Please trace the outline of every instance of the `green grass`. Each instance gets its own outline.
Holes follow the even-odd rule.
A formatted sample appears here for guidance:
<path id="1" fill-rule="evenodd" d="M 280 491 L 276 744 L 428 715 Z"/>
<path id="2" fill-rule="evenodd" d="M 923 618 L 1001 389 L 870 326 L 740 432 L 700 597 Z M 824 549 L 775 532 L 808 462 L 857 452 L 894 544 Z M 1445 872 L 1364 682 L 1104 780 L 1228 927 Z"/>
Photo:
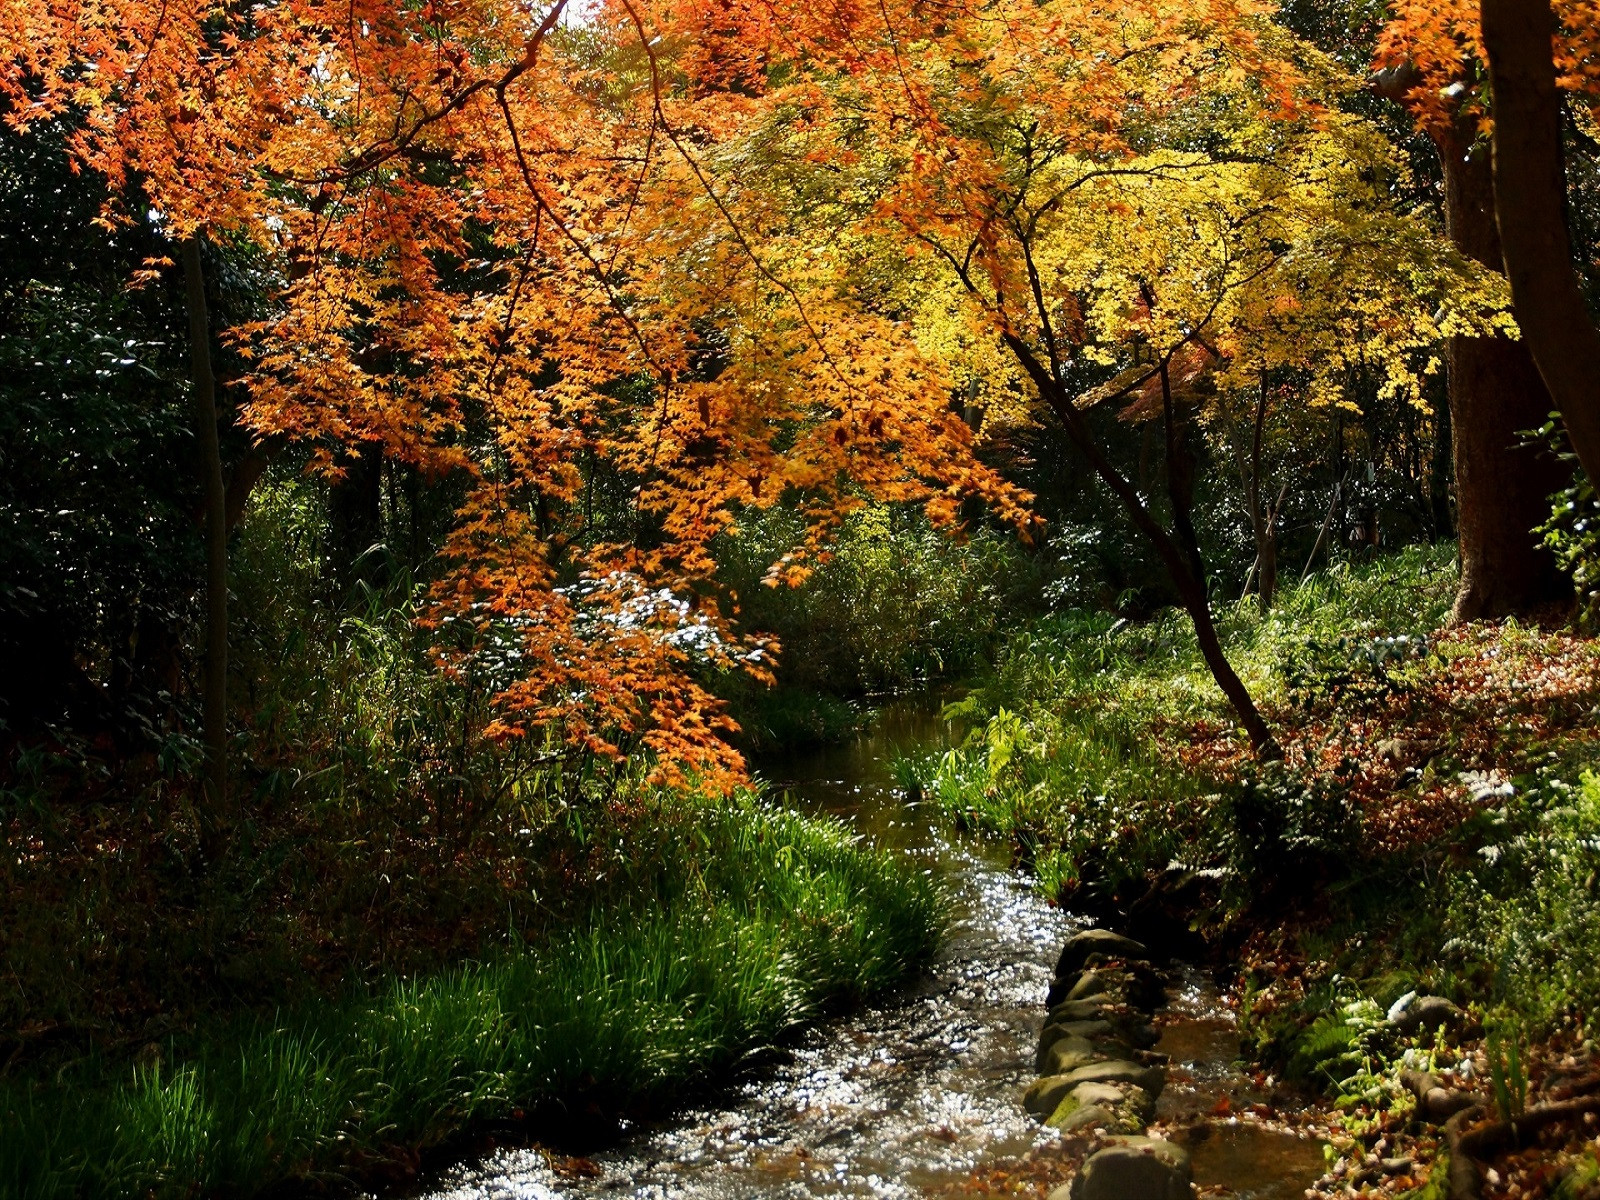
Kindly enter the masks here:
<path id="1" fill-rule="evenodd" d="M 747 797 L 725 806 L 668 802 L 628 837 L 648 849 L 615 897 L 573 928 L 533 945 L 425 978 L 393 980 L 366 995 L 263 1019 L 149 1050 L 141 1062 L 81 1061 L 49 1079 L 12 1080 L 0 1092 L 0 1193 L 8 1197 L 253 1195 L 287 1180 L 339 1181 L 387 1160 L 406 1161 L 472 1127 L 554 1102 L 623 1106 L 665 1101 L 834 1005 L 858 1000 L 899 983 L 928 956 L 936 939 L 941 904 L 929 880 L 860 845 L 839 825 L 809 820 Z"/>
<path id="2" fill-rule="evenodd" d="M 1230 782 L 1214 768 L 1180 758 L 1174 751 L 1198 722 L 1216 729 L 1224 742 L 1243 739 L 1232 727 L 1231 713 L 1203 663 L 1185 614 L 1171 609 L 1137 625 L 1104 613 L 1067 612 L 1036 623 L 1007 641 L 990 680 L 949 711 L 970 721 L 975 731 L 963 746 L 936 759 L 899 763 L 896 770 L 906 787 L 930 797 L 962 824 L 1013 837 L 1031 857 L 1044 893 L 1057 898 L 1086 881 L 1106 893 L 1131 885 L 1171 862 L 1230 852 L 1213 810 Z M 1217 619 L 1230 659 L 1263 706 L 1283 706 L 1296 680 L 1351 656 L 1350 646 L 1368 639 L 1419 634 L 1437 627 L 1447 613 L 1456 579 L 1449 548 L 1415 547 L 1372 563 L 1341 565 L 1281 592 L 1275 609 L 1263 616 L 1252 600 L 1221 608 Z M 1268 780 L 1260 792 L 1280 799 L 1290 815 L 1304 807 L 1305 795 L 1294 781 Z"/>

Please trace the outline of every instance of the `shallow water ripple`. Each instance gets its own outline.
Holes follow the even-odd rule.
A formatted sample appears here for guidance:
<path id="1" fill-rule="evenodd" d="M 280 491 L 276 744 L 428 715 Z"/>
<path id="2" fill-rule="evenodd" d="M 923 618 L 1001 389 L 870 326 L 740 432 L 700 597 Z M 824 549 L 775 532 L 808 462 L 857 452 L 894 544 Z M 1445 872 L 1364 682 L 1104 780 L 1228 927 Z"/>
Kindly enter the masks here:
<path id="1" fill-rule="evenodd" d="M 1019 1154 L 1053 1137 L 1025 1116 L 1017 1101 L 1027 1081 L 1051 962 L 1066 928 L 1065 918 L 1039 901 L 1011 871 L 971 848 L 946 842 L 924 850 L 951 884 L 956 915 L 946 945 L 926 977 L 894 1002 L 865 1010 L 816 1030 L 796 1049 L 793 1061 L 740 1088 L 724 1108 L 686 1111 L 664 1127 L 637 1131 L 614 1148 L 591 1158 L 598 1172 L 589 1178 L 564 1179 L 538 1150 L 508 1151 L 449 1173 L 425 1194 L 434 1200 L 538 1200 L 558 1196 L 627 1196 L 649 1200 L 679 1198 L 913 1197 L 996 1156 Z"/>

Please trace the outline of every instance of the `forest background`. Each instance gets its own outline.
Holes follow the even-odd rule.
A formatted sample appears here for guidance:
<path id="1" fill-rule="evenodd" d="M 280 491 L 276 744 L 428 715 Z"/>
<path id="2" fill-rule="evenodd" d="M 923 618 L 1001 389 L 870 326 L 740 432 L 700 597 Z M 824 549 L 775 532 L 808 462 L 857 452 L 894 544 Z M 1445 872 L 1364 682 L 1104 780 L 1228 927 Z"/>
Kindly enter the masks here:
<path id="1" fill-rule="evenodd" d="M 1545 796 L 1579 787 L 1594 676 L 1586 637 L 1517 642 L 1524 625 L 1588 620 L 1594 603 L 1593 370 L 1600 203 L 1593 5 L 1517 6 L 1533 41 L 1469 6 L 1215 3 L 835 7 L 430 3 L 216 5 L 103 0 L 6 8 L 0 286 L 0 621 L 8 1111 L 15 1140 L 0 1160 L 18 1194 L 239 1187 L 241 1180 L 401 1169 L 474 1122 L 552 1103 L 634 1104 L 733 1058 L 794 1020 L 902 979 L 936 938 L 936 899 L 834 829 L 794 822 L 749 791 L 761 752 L 848 734 L 876 695 L 995 672 L 966 708 L 981 730 L 967 751 L 905 770 L 960 818 L 1008 832 L 1053 895 L 1114 912 L 1161 873 L 1189 834 L 1239 874 L 1226 942 L 1290 906 L 1268 871 L 1274 845 L 1332 848 L 1303 878 L 1373 878 L 1477 851 L 1504 780 L 1540 767 Z M 462 1064 L 508 1044 L 487 1004 L 586 1019 L 584 970 L 635 963 L 639 1005 L 595 1035 L 601 1058 Z M 301 1031 L 347 1069 L 275 1059 L 225 1095 L 204 1063 L 320 997 L 348 997 L 329 1027 Z M 1327 962 L 1261 1011 L 1279 1055 L 1334 1002 Z M 1504 1000 L 1546 1030 L 1591 996 L 1588 977 Z M 436 1002 L 467 1039 L 392 1066 Z M 638 1043 L 652 1013 L 719 996 L 670 1046 Z M 650 975 L 690 937 L 717 982 Z M 1414 710 L 1433 689 L 1458 719 L 1419 737 Z M 708 880 L 717 901 L 703 929 L 674 918 Z M 307 1070 L 327 1072 L 329 1095 L 287 1112 Z M 540 993 L 540 954 L 569 965 L 566 993 Z M 1345 705 L 1363 705 L 1372 735 L 1338 741 Z M 1509 619 L 1508 632 L 1432 634 L 1443 624 Z M 110 1102 L 128 1115 L 110 1132 L 82 1115 Z M 1583 817 L 1557 852 L 1587 854 Z M 1575 939 L 1594 914 L 1562 900 Z M 1518 672 L 1560 683 L 1519 697 Z M 439 1080 L 493 1078 L 464 1098 Z"/>

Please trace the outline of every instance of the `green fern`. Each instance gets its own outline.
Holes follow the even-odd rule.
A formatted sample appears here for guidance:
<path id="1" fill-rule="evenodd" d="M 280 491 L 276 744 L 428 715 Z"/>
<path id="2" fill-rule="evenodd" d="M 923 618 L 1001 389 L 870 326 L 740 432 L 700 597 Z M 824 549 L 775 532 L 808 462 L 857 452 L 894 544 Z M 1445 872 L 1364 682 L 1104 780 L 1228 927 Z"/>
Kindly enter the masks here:
<path id="1" fill-rule="evenodd" d="M 1319 1016 L 1298 1040 L 1293 1053 L 1293 1064 L 1298 1073 L 1308 1075 L 1320 1071 L 1335 1079 L 1334 1067 L 1347 1060 L 1347 1056 L 1357 1047 L 1359 1032 L 1342 1013 Z"/>

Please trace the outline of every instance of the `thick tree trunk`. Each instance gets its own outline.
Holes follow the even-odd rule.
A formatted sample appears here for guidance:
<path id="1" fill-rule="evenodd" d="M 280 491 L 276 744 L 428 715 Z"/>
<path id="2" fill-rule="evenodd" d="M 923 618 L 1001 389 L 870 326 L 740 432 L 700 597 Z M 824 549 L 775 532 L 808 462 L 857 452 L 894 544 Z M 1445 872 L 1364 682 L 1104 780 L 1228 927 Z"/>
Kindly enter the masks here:
<path id="1" fill-rule="evenodd" d="M 203 694 L 203 737 L 205 749 L 205 784 L 208 806 L 206 816 L 214 846 L 230 823 L 228 817 L 227 699 L 228 645 L 227 544 L 228 517 L 215 404 L 215 383 L 210 353 L 210 335 L 199 233 L 183 241 L 182 252 L 190 333 L 192 384 L 191 391 L 204 501 L 206 558 L 205 619 L 205 652 Z"/>
<path id="2" fill-rule="evenodd" d="M 1588 314 L 1572 261 L 1566 218 L 1566 184 L 1560 132 L 1560 113 L 1551 40 L 1557 26 L 1548 0 L 1482 0 L 1481 15 L 1493 95 L 1494 193 L 1504 257 L 1517 319 L 1578 457 L 1591 480 L 1600 480 L 1600 331 Z"/>
<path id="3" fill-rule="evenodd" d="M 1466 621 L 1528 614 L 1564 597 L 1571 591 L 1552 556 L 1531 531 L 1550 515 L 1549 496 L 1570 483 L 1571 472 L 1561 460 L 1541 447 L 1526 446 L 1520 433 L 1543 425 L 1553 404 L 1525 343 L 1499 338 L 1453 338 L 1448 349 L 1450 416 L 1462 574 L 1452 619 Z M 1495 269 L 1501 265 L 1501 246 L 1494 218 L 1490 162 L 1482 150 L 1469 156 L 1461 138 L 1440 146 L 1444 166 L 1447 230 L 1453 243 L 1467 255 Z"/>

